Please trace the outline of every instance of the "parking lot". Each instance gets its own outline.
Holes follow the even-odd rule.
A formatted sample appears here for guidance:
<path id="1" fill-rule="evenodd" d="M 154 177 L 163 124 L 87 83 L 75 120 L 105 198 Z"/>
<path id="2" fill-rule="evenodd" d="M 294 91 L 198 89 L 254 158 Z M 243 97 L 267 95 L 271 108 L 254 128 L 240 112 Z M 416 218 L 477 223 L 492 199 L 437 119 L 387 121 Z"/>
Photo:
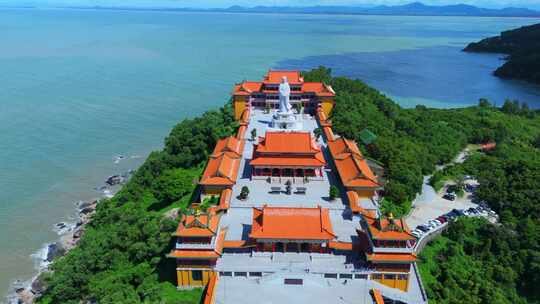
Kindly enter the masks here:
<path id="1" fill-rule="evenodd" d="M 490 222 L 494 223 L 498 221 L 497 215 L 485 205 L 481 206 L 473 203 L 473 194 L 474 190 L 478 185 L 477 181 L 473 179 L 465 180 L 466 187 L 465 195 L 461 197 L 457 197 L 452 191 L 448 191 L 446 186 L 437 193 L 428 183 L 428 178 L 424 178 L 423 192 L 416 199 L 413 203 L 413 208 L 408 216 L 405 218 L 413 234 L 418 238 L 422 238 L 440 229 L 448 220 L 454 220 L 458 217 L 463 216 L 478 216 L 486 218 Z"/>
<path id="2" fill-rule="evenodd" d="M 417 226 L 425 223 L 430 220 L 438 217 L 449 212 L 454 209 L 463 209 L 465 210 L 472 207 L 477 207 L 478 205 L 472 202 L 472 194 L 466 192 L 462 198 L 458 197 L 453 201 L 447 200 L 442 198 L 444 191 L 437 193 L 428 183 L 428 178 L 426 177 L 423 184 L 422 193 L 417 197 L 413 203 L 412 210 L 405 219 L 409 227 L 413 229 Z"/>

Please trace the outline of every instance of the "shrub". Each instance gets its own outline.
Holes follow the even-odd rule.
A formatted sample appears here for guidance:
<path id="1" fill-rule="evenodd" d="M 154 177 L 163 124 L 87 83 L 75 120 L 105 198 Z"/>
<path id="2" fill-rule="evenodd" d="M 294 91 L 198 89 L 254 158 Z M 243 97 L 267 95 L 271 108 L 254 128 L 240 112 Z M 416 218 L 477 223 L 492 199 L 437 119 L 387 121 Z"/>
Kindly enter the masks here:
<path id="1" fill-rule="evenodd" d="M 329 196 L 330 200 L 334 200 L 340 195 L 339 190 L 336 186 L 332 185 L 329 190 Z"/>
<path id="2" fill-rule="evenodd" d="M 249 192 L 250 192 L 248 187 L 247 186 L 243 186 L 241 189 L 240 195 L 240 199 L 244 200 L 248 198 L 249 194 Z"/>

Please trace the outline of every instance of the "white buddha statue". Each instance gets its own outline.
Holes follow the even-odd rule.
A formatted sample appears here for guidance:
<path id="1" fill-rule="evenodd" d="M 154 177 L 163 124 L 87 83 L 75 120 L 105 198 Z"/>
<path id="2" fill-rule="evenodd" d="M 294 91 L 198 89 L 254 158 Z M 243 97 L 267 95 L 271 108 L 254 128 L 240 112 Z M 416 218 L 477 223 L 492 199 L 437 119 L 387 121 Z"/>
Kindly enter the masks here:
<path id="1" fill-rule="evenodd" d="M 290 113 L 292 108 L 291 104 L 290 103 L 290 87 L 288 83 L 288 80 L 286 76 L 283 76 L 281 82 L 279 86 L 279 112 L 284 113 Z"/>

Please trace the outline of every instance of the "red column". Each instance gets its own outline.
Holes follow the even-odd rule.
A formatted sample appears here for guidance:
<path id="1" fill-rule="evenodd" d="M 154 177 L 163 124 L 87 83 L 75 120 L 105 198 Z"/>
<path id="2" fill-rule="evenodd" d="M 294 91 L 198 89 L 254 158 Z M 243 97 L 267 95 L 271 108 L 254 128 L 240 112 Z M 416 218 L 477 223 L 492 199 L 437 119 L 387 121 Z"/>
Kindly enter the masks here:
<path id="1" fill-rule="evenodd" d="M 275 243 L 272 243 L 272 252 L 275 252 L 276 248 L 276 247 Z"/>

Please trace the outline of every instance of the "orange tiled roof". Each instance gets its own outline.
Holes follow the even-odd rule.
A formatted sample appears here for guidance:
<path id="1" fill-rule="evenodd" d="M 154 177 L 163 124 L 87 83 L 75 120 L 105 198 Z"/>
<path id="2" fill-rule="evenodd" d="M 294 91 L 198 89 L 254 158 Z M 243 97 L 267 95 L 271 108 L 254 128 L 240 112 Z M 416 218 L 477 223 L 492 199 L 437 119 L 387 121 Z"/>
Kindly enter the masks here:
<path id="1" fill-rule="evenodd" d="M 376 178 L 357 146 L 353 141 L 342 138 L 340 138 L 333 141 L 328 142 L 328 147 L 332 156 L 341 180 L 346 187 L 354 187 L 377 188 L 381 187 Z"/>
<path id="2" fill-rule="evenodd" d="M 287 77 L 289 83 L 294 84 L 298 84 L 303 82 L 304 81 L 302 76 L 301 75 L 300 71 L 280 71 L 276 70 L 272 71 L 269 71 L 265 77 L 264 78 L 264 83 L 275 84 L 280 84 L 283 76 Z"/>
<path id="3" fill-rule="evenodd" d="M 253 247 L 257 245 L 253 242 L 244 240 L 230 240 L 224 242 L 224 248 L 238 248 Z"/>
<path id="4" fill-rule="evenodd" d="M 331 86 L 324 84 L 320 82 L 304 82 L 302 86 L 302 91 L 305 92 L 312 92 L 316 94 L 318 96 L 326 96 L 328 97 L 335 96 L 335 93 Z"/>
<path id="5" fill-rule="evenodd" d="M 334 141 L 335 139 L 335 138 L 334 134 L 332 130 L 329 126 L 325 126 L 324 128 L 323 126 L 323 131 L 325 135 L 327 142 Z"/>
<path id="6" fill-rule="evenodd" d="M 282 157 L 278 156 L 270 157 L 272 156 L 264 157 L 256 157 L 249 162 L 253 166 L 288 166 L 292 167 L 296 166 L 301 167 L 323 167 L 326 163 L 321 151 L 313 157 Z"/>
<path id="7" fill-rule="evenodd" d="M 210 279 L 206 288 L 204 297 L 203 304 L 214 304 L 215 302 L 215 297 L 218 281 L 219 276 L 215 273 Z"/>
<path id="8" fill-rule="evenodd" d="M 182 215 L 180 222 L 174 235 L 182 237 L 210 237 L 215 235 L 218 229 L 220 215 L 216 214 L 209 212 L 211 213 L 207 213 L 195 215 Z"/>
<path id="9" fill-rule="evenodd" d="M 368 217 L 364 217 L 368 224 L 369 231 L 372 239 L 383 240 L 413 240 L 416 238 L 410 234 L 409 229 L 407 225 L 403 219 L 375 218 Z"/>
<path id="10" fill-rule="evenodd" d="M 328 120 L 328 119 L 322 108 L 319 107 L 317 110 L 317 116 L 319 123 L 321 127 L 327 127 L 332 126 L 332 124 L 330 120 Z"/>
<path id="11" fill-rule="evenodd" d="M 315 142 L 310 133 L 306 132 L 266 132 L 266 137 L 255 147 L 253 157 L 250 163 L 253 166 L 293 166 L 316 167 L 320 167 L 326 164 L 323 154 L 320 148 Z"/>
<path id="12" fill-rule="evenodd" d="M 235 95 L 246 95 L 246 96 L 250 95 L 254 92 L 258 92 L 261 90 L 262 86 L 262 82 L 255 82 L 245 81 L 245 82 L 235 85 L 233 93 Z"/>
<path id="13" fill-rule="evenodd" d="M 333 142 L 328 144 L 329 149 L 331 153 L 334 158 L 344 158 L 352 154 L 362 157 L 362 155 L 358 147 L 354 141 L 353 141 L 342 137 L 337 139 Z"/>
<path id="14" fill-rule="evenodd" d="M 309 132 L 270 132 L 266 132 L 266 137 L 256 147 L 256 153 L 276 153 L 299 154 L 313 154 L 321 151 L 320 147 L 317 145 Z"/>
<path id="15" fill-rule="evenodd" d="M 230 189 L 226 189 L 222 191 L 220 198 L 219 204 L 218 206 L 220 210 L 225 210 L 229 209 L 230 205 L 230 201 L 232 196 L 232 190 Z"/>
<path id="16" fill-rule="evenodd" d="M 241 125 L 238 130 L 237 133 L 237 139 L 242 140 L 244 140 L 245 134 L 245 133 L 247 130 L 247 126 L 243 125 Z"/>
<path id="17" fill-rule="evenodd" d="M 240 140 L 233 136 L 218 140 L 215 147 L 211 157 L 218 157 L 223 154 L 225 154 L 232 158 L 241 158 L 244 146 L 244 141 Z"/>
<path id="18" fill-rule="evenodd" d="M 381 290 L 376 289 L 372 288 L 374 289 L 371 289 L 371 294 L 373 298 L 374 302 L 374 304 L 385 304 L 384 300 L 380 291 Z"/>
<path id="19" fill-rule="evenodd" d="M 226 154 L 222 153 L 222 154 L 216 157 L 210 157 L 209 161 L 200 181 L 199 184 L 206 185 L 231 186 L 235 184 L 237 177 L 240 163 L 240 159 L 236 158 L 233 158 Z"/>
<path id="20" fill-rule="evenodd" d="M 250 117 L 250 109 L 248 108 L 242 112 L 240 119 L 240 125 L 246 125 L 246 127 L 249 123 Z"/>
<path id="21" fill-rule="evenodd" d="M 365 210 L 358 205 L 359 197 L 356 191 L 348 191 L 347 193 L 347 197 L 348 199 L 350 208 L 353 213 L 358 214 L 358 213 L 363 214 Z"/>
<path id="22" fill-rule="evenodd" d="M 223 251 L 225 237 L 227 230 L 226 228 L 222 228 L 219 233 L 216 237 L 215 246 L 214 248 L 209 250 L 189 249 L 175 249 L 170 252 L 167 256 L 173 258 L 198 259 L 211 259 L 218 258 L 222 255 Z"/>
<path id="23" fill-rule="evenodd" d="M 401 262 L 410 263 L 416 261 L 416 255 L 415 255 L 411 253 L 370 253 L 372 254 L 366 253 L 366 257 L 368 261 L 375 262 L 392 262 L 397 263 Z"/>
<path id="24" fill-rule="evenodd" d="M 350 242 L 342 242 L 330 241 L 329 243 L 329 247 L 333 249 L 341 250 L 346 251 L 352 251 L 353 249 L 353 244 Z"/>
<path id="25" fill-rule="evenodd" d="M 319 208 L 297 208 L 269 207 L 265 205 L 261 208 L 253 208 L 253 216 L 252 229 L 250 235 L 251 238 L 285 239 L 306 240 L 331 240 L 335 238 L 331 223 L 328 209 Z"/>

